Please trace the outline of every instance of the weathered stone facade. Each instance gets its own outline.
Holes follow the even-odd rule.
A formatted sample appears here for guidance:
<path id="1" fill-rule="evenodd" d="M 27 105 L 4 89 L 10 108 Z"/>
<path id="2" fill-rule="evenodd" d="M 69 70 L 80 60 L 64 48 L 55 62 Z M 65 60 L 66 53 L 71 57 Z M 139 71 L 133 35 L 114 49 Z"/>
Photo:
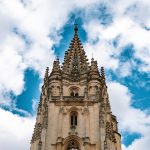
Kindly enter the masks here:
<path id="1" fill-rule="evenodd" d="M 61 68 L 58 59 L 54 61 L 52 71 L 49 75 L 49 68 L 46 69 L 46 71 L 39 104 L 35 127 L 31 142 L 31 150 L 121 150 L 121 137 L 118 132 L 116 116 L 112 115 L 105 80 L 104 68 L 101 67 L 100 73 L 98 69 L 97 62 L 92 57 L 91 64 L 88 63 L 87 57 L 78 36 L 78 29 L 75 24 L 74 32 L 74 36 L 69 47 L 68 51 L 66 51 L 62 67 Z"/>

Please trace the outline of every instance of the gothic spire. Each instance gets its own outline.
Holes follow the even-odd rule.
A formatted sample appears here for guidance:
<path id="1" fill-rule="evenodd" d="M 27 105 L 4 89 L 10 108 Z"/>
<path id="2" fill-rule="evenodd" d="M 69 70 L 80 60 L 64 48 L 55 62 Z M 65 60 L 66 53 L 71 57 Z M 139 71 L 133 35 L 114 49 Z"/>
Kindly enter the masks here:
<path id="1" fill-rule="evenodd" d="M 88 69 L 88 60 L 84 50 L 81 42 L 78 36 L 78 28 L 76 23 L 74 26 L 74 36 L 70 44 L 68 51 L 65 52 L 64 62 L 62 68 L 62 70 L 63 74 L 68 75 L 70 75 L 73 80 L 76 79 L 78 80 L 80 78 L 80 74 L 82 74 L 87 73 Z"/>

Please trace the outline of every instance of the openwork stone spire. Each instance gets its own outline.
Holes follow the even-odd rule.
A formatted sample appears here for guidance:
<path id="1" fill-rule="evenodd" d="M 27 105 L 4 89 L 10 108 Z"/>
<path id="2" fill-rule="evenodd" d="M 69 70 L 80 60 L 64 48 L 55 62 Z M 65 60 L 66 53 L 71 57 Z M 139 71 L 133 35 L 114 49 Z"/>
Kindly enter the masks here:
<path id="1" fill-rule="evenodd" d="M 70 75 L 71 79 L 74 81 L 76 81 L 80 79 L 81 74 L 87 73 L 89 68 L 88 67 L 88 60 L 80 40 L 78 36 L 78 28 L 76 24 L 74 27 L 74 36 L 70 44 L 68 51 L 65 52 L 64 62 L 62 68 L 63 68 L 62 71 L 65 76 Z"/>

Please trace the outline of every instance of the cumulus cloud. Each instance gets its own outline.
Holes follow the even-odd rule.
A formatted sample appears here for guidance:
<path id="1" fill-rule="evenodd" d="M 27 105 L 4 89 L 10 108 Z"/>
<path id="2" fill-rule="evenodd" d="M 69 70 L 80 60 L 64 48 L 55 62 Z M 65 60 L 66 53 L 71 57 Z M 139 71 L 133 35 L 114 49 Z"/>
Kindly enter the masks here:
<path id="1" fill-rule="evenodd" d="M 112 112 L 117 116 L 119 124 L 119 127 L 120 131 L 125 132 L 133 133 L 137 133 L 141 134 L 142 137 L 140 139 L 136 139 L 136 140 L 132 142 L 132 144 L 128 147 L 123 146 L 123 149 L 126 150 L 142 150 L 140 149 L 148 150 L 149 141 L 150 137 L 149 138 L 150 130 L 150 115 L 147 115 L 147 113 L 140 110 L 141 109 L 134 108 L 131 106 L 132 100 L 132 95 L 127 87 L 119 83 L 115 82 L 109 82 L 108 87 L 108 91 L 112 108 Z"/>
<path id="2" fill-rule="evenodd" d="M 44 69 L 49 65 L 51 70 L 52 63 L 55 58 L 53 48 L 52 48 L 54 44 L 58 43 L 61 38 L 60 31 L 63 26 L 69 18 L 69 14 L 76 8 L 82 9 L 89 6 L 91 4 L 97 3 L 100 1 L 95 0 L 91 2 L 89 0 L 82 2 L 76 0 L 68 2 L 67 0 L 63 1 L 43 0 L 28 0 L 20 1 L 16 0 L 12 1 L 6 0 L 4 1 L 0 1 L 0 20 L 1 24 L 0 29 L 1 34 L 0 37 L 0 68 L 1 72 L 0 77 L 0 95 L 1 100 L 0 104 L 9 105 L 11 101 L 8 93 L 12 92 L 15 95 L 19 95 L 23 91 L 24 87 L 24 72 L 27 68 L 31 68 L 39 73 L 43 78 Z M 9 75 L 9 80 L 7 79 Z"/>
<path id="3" fill-rule="evenodd" d="M 4 0 L 0 2 L 0 20 L 1 24 L 0 29 L 0 77 L 0 104 L 5 105 L 9 105 L 12 103 L 11 94 L 18 95 L 24 90 L 24 72 L 27 68 L 31 68 L 39 73 L 43 77 L 44 70 L 47 65 L 51 67 L 55 56 L 52 48 L 54 44 L 58 44 L 61 38 L 60 31 L 69 18 L 69 15 L 76 10 L 80 10 L 81 14 L 84 24 L 83 26 L 87 33 L 87 41 L 84 47 L 89 58 L 93 55 L 97 59 L 99 64 L 104 66 L 108 69 L 111 69 L 123 78 L 127 76 L 132 75 L 132 64 L 137 67 L 139 71 L 146 72 L 150 72 L 150 33 L 149 35 L 150 22 L 149 18 L 150 14 L 150 5 L 149 0 L 114 0 L 92 0 L 83 0 L 85 1 L 76 0 L 70 1 L 66 0 L 62 1 L 56 0 L 21 0 L 23 1 L 15 0 L 12 1 Z M 144 112 L 131 106 L 132 95 L 127 87 L 115 82 L 110 82 L 108 86 L 109 88 L 110 98 L 113 112 L 118 116 L 120 129 L 123 131 L 138 132 L 142 135 L 141 139 L 137 139 L 128 147 L 123 146 L 125 150 L 138 150 L 142 149 L 147 150 L 149 138 L 149 131 L 150 116 Z M 33 120 L 29 118 L 23 118 L 1 109 L 0 117 L 3 122 L 0 126 L 1 126 L 0 145 L 4 150 L 11 149 L 29 149 L 29 141 L 32 131 L 29 125 L 33 126 Z M 120 59 L 120 55 L 123 50 L 122 48 L 129 43 L 132 43 L 135 49 L 132 62 L 134 63 L 131 64 L 128 62 L 122 63 Z M 141 61 L 140 67 L 134 62 L 133 62 L 135 58 Z M 18 129 L 21 129 L 22 135 L 17 134 Z M 34 99 L 33 101 L 33 109 L 36 105 Z M 117 45 L 115 47 L 113 41 L 117 41 Z M 101 4 L 104 6 L 102 12 L 100 5 Z M 11 121 L 12 126 L 8 125 Z M 104 9 L 106 12 L 103 14 Z M 9 145 L 7 144 L 9 140 Z"/>
<path id="4" fill-rule="evenodd" d="M 110 69 L 116 69 L 120 66 L 119 57 L 122 51 L 124 46 L 129 45 L 127 44 L 132 43 L 135 49 L 136 49 L 134 53 L 134 58 L 138 59 L 144 64 L 139 67 L 139 71 L 149 72 L 150 66 L 150 59 L 149 61 L 150 55 L 150 48 L 149 50 L 150 44 L 150 40 L 149 42 L 150 36 L 150 31 L 148 31 L 135 22 L 130 18 L 126 17 L 116 18 L 112 24 L 110 26 L 106 27 L 101 24 L 98 20 L 92 20 L 87 24 L 84 25 L 86 30 L 88 34 L 88 39 L 89 43 L 85 44 L 85 48 L 87 49 L 88 55 L 92 51 L 95 57 L 97 57 L 98 61 L 101 61 L 101 64 Z M 118 38 L 117 45 L 118 46 L 113 46 L 113 41 Z M 128 70 L 130 70 L 130 66 L 128 64 Z"/>
<path id="5" fill-rule="evenodd" d="M 21 150 L 25 150 L 29 149 L 30 145 L 30 142 L 33 131 L 34 123 L 35 123 L 35 119 L 33 118 L 27 118 L 21 117 L 17 115 L 12 114 L 11 112 L 0 109 L 0 121 L 1 119 L 0 128 L 0 148 L 4 150 L 11 150 L 9 149 L 15 150 L 19 149 Z"/>
<path id="6" fill-rule="evenodd" d="M 142 139 L 137 139 L 130 145 L 128 146 L 130 147 L 127 147 L 123 146 L 123 150 L 139 150 L 144 149 L 145 150 L 149 150 L 149 143 L 150 139 L 149 135 L 147 135 L 141 138 Z M 148 133 L 150 133 L 149 131 Z"/>
<path id="7" fill-rule="evenodd" d="M 0 45 L 1 43 L 0 52 L 0 68 L 1 72 L 0 77 L 0 97 L 1 99 L 0 104 L 7 105 L 11 105 L 11 99 L 8 92 L 12 92 L 15 95 L 19 95 L 24 89 L 24 72 L 27 68 L 31 68 L 38 72 L 42 77 L 46 66 L 51 66 L 55 56 L 53 50 L 52 52 L 52 47 L 54 43 L 53 39 L 49 39 L 49 34 L 52 34 L 52 30 L 51 28 L 55 27 L 56 23 L 52 24 L 47 22 L 47 20 L 53 20 L 50 18 L 45 18 L 48 10 L 44 11 L 45 10 L 43 5 L 37 9 L 38 6 L 34 5 L 39 3 L 32 2 L 28 2 L 29 5 L 23 6 L 22 2 L 16 0 L 12 2 L 6 0 L 0 2 L 0 22 L 2 23 L 0 27 L 1 34 L 0 37 Z M 62 25 L 59 25 L 59 29 L 60 27 Z M 53 15 L 47 16 L 49 17 Z M 62 22 L 60 19 L 60 23 Z M 52 19 L 55 20 L 55 18 Z M 58 22 L 59 24 L 59 19 Z"/>
<path id="8" fill-rule="evenodd" d="M 23 89 L 24 79 L 23 81 L 24 75 L 23 77 L 23 72 L 25 68 L 25 64 L 23 63 L 21 55 L 19 53 L 23 52 L 22 51 L 22 48 L 24 48 L 24 44 L 17 36 L 9 34 L 11 35 L 6 39 L 5 40 L 1 45 L 0 50 L 0 68 L 1 72 L 0 77 L 0 97 L 1 99 L 0 104 L 4 103 L 7 104 L 10 102 L 10 99 L 8 94 L 5 94 L 11 91 L 13 91 L 14 94 L 19 94 Z M 4 100 L 8 99 L 7 100 L 7 101 Z"/>
<path id="9" fill-rule="evenodd" d="M 86 19 L 86 23 L 84 26 L 88 34 L 88 43 L 85 47 L 87 51 L 92 49 L 95 57 L 98 52 L 101 63 L 105 65 L 105 66 L 114 70 L 118 68 L 119 64 L 118 56 L 121 50 L 122 46 L 130 42 L 133 43 L 137 50 L 134 56 L 139 59 L 143 62 L 140 69 L 143 71 L 149 71 L 150 66 L 149 57 L 149 32 L 140 26 L 136 21 L 143 18 L 143 24 L 148 27 L 148 17 L 138 17 L 138 13 L 142 15 L 143 13 L 142 8 L 147 9 L 147 16 L 149 15 L 148 6 L 149 3 L 145 0 L 141 2 L 137 0 L 133 0 L 129 2 L 123 0 L 121 1 L 103 1 L 99 0 L 79 2 L 78 0 L 75 0 L 71 2 L 65 1 L 61 2 L 55 1 L 42 0 L 20 1 L 16 0 L 12 2 L 6 0 L 0 2 L 0 15 L 1 25 L 0 29 L 1 33 L 0 38 L 0 43 L 5 47 L 1 46 L 1 51 L 6 51 L 6 49 L 14 52 L 6 54 L 1 53 L 1 57 L 3 60 L 3 54 L 7 58 L 1 62 L 2 72 L 2 76 L 8 75 L 9 73 L 14 80 L 10 80 L 18 84 L 14 88 L 12 85 L 8 86 L 10 84 L 4 79 L 2 85 L 3 85 L 0 89 L 2 99 L 7 99 L 3 91 L 12 91 L 16 95 L 20 94 L 23 90 L 24 84 L 24 71 L 29 67 L 37 71 L 43 76 L 43 69 L 47 66 L 51 66 L 54 59 L 54 53 L 51 47 L 56 43 L 62 38 L 58 32 L 63 26 L 69 18 L 69 14 L 75 10 L 80 9 L 78 10 L 84 11 L 84 15 L 90 20 Z M 90 11 L 93 16 L 91 8 L 99 6 L 95 13 L 99 14 L 100 9 L 99 8 L 100 3 L 107 6 L 104 9 L 108 7 L 107 12 L 111 15 L 112 23 L 106 28 L 98 21 L 103 15 L 102 11 L 100 16 L 90 17 Z M 111 41 L 118 36 L 120 36 L 120 40 L 118 48 L 114 49 Z M 13 66 L 4 62 L 8 59 L 13 62 L 12 64 Z M 7 68 L 13 68 L 14 72 L 13 73 L 8 69 L 3 69 L 4 65 Z M 126 76 L 129 75 L 130 67 L 126 68 Z M 140 9 L 140 11 L 135 14 L 135 11 L 130 11 L 131 9 L 135 10 Z M 17 28 L 17 33 L 12 31 Z M 89 56 L 91 52 L 87 52 Z M 115 6 L 111 5 L 115 3 Z M 16 62 L 13 61 L 16 59 Z M 144 41 L 141 39 L 145 39 Z M 6 46 L 10 45 L 10 47 Z"/>
<path id="10" fill-rule="evenodd" d="M 87 18 L 83 26 L 87 33 L 87 38 L 88 42 L 86 42 L 85 47 L 89 56 L 93 53 L 95 58 L 103 65 L 108 69 L 111 69 L 116 72 L 122 77 L 129 76 L 131 73 L 133 65 L 138 68 L 138 71 L 143 72 L 150 72 L 150 39 L 149 21 L 150 9 L 150 3 L 146 0 L 142 1 L 138 0 L 134 0 L 128 1 L 123 0 L 119 1 L 106 1 L 101 3 L 106 7 L 103 11 L 104 20 L 108 20 L 104 24 L 102 23 L 98 13 L 94 17 L 92 12 L 87 14 L 93 16 L 91 17 L 87 16 Z M 122 63 L 120 59 L 120 55 L 124 47 L 129 44 L 132 44 L 135 50 L 132 60 L 134 61 L 134 59 L 141 61 L 141 65 L 140 66 L 134 62 L 131 64 L 128 63 L 127 65 L 122 67 Z M 125 71 L 124 75 L 121 73 Z M 86 19 L 86 15 L 84 15 L 84 16 Z"/>
<path id="11" fill-rule="evenodd" d="M 115 5 L 110 3 L 109 4 L 109 9 L 111 6 L 111 10 L 107 10 L 113 12 L 112 21 L 109 25 L 105 26 L 96 18 L 89 20 L 84 24 L 84 29 L 86 30 L 87 34 L 88 43 L 85 43 L 85 48 L 89 57 L 93 54 L 96 59 L 98 60 L 99 64 L 104 66 L 109 70 L 113 70 L 118 76 L 123 78 L 132 75 L 132 68 L 137 68 L 138 71 L 148 73 L 150 68 L 150 43 L 149 30 L 146 29 L 145 26 L 149 26 L 149 20 L 147 16 L 149 13 L 149 5 L 147 0 L 142 2 L 134 0 L 132 1 L 114 1 Z M 135 140 L 127 147 L 124 145 L 122 145 L 123 150 L 140 150 L 142 149 L 147 150 L 150 148 L 148 147 L 150 138 L 149 136 L 150 132 L 150 114 L 149 116 L 145 110 L 145 112 L 139 109 L 135 108 L 131 105 L 133 101 L 131 91 L 125 86 L 119 83 L 115 82 L 109 82 L 108 86 L 108 90 L 112 107 L 112 112 L 117 116 L 119 124 L 119 128 L 121 132 L 127 132 L 132 134 L 137 133 L 141 134 L 141 138 Z M 133 44 L 135 50 L 132 58 L 127 61 L 123 62 L 120 58 L 125 46 L 129 44 Z M 140 65 L 134 60 L 138 60 L 142 63 Z M 148 10 L 146 15 L 142 15 L 145 13 L 145 10 Z M 130 10 L 134 10 L 133 12 Z"/>

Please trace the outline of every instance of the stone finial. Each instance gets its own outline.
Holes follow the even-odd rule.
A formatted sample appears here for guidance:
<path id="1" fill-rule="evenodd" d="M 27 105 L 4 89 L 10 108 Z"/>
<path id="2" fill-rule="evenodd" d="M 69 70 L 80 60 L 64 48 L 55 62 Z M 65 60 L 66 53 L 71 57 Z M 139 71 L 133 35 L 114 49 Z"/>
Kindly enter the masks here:
<path id="1" fill-rule="evenodd" d="M 52 72 L 60 72 L 61 68 L 60 70 L 60 64 L 58 56 L 57 58 L 53 63 L 53 67 Z"/>
<path id="2" fill-rule="evenodd" d="M 74 24 L 74 33 L 77 34 L 78 32 L 78 24 Z"/>

